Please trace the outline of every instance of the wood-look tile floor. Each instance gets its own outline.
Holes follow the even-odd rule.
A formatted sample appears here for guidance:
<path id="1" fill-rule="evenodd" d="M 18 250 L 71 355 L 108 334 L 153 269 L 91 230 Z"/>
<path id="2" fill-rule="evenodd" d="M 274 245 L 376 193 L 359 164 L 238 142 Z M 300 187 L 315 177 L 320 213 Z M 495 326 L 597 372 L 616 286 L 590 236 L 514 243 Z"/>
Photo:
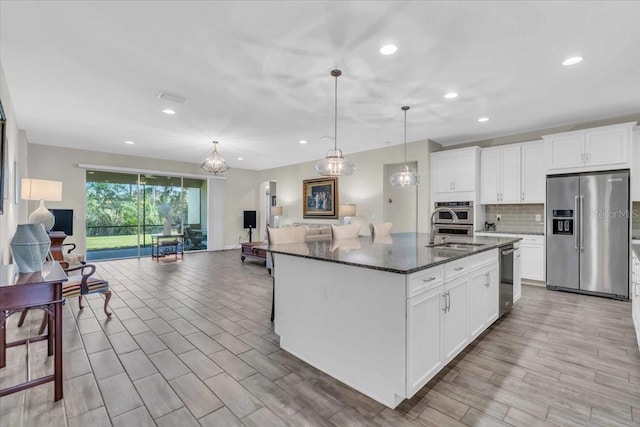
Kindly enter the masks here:
<path id="1" fill-rule="evenodd" d="M 0 398 L 0 426 L 147 426 L 278 426 L 282 425 L 361 426 L 478 426 L 501 425 L 527 426 L 640 425 L 640 356 L 634 335 L 629 303 L 553 291 L 524 285 L 522 298 L 510 315 L 494 324 L 413 398 L 390 410 L 281 350 L 270 321 L 271 281 L 262 264 L 240 261 L 240 252 L 234 251 L 188 254 L 183 261 L 159 264 L 144 258 L 97 263 L 100 274 L 111 283 L 113 317 L 107 321 L 102 309 L 102 296 L 92 296 L 86 308 L 80 313 L 75 299 L 65 306 L 64 333 L 65 400 L 53 404 L 53 385 L 49 384 Z M 25 348 L 8 349 L 9 367 L 0 370 L 0 388 L 24 380 Z M 53 370 L 43 342 L 32 345 L 29 362 L 34 377 Z M 29 326 L 16 327 L 17 315 L 9 319 L 9 340 L 37 331 L 42 313 L 31 312 Z"/>

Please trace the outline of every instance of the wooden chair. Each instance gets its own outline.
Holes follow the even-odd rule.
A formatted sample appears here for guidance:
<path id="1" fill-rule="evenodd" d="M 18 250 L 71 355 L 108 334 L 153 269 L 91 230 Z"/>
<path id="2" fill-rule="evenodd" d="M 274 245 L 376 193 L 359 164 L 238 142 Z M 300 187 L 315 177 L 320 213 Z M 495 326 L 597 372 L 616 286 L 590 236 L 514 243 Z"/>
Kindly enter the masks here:
<path id="1" fill-rule="evenodd" d="M 92 277 L 96 270 L 95 264 L 86 264 L 79 266 L 65 269 L 65 273 L 80 270 L 80 275 L 75 275 L 69 276 L 69 280 L 63 283 L 62 292 L 63 299 L 72 298 L 77 296 L 79 299 L 79 307 L 82 311 L 84 307 L 82 303 L 82 297 L 86 295 L 97 293 L 102 293 L 105 295 L 104 310 L 105 314 L 109 317 L 113 314 L 107 310 L 108 306 L 111 297 L 111 293 L 108 282 L 98 277 Z M 38 335 L 43 334 L 48 322 L 48 315 L 45 313 Z M 28 310 L 24 310 L 22 313 L 17 326 L 21 327 L 24 322 Z"/>
<path id="2" fill-rule="evenodd" d="M 372 238 L 374 238 L 377 236 L 384 236 L 389 235 L 393 224 L 389 222 L 384 222 L 386 223 L 370 223 L 370 230 Z"/>
<path id="3" fill-rule="evenodd" d="M 308 232 L 308 226 L 299 226 L 297 227 L 275 228 L 267 227 L 267 237 L 269 245 L 304 243 Z M 271 321 L 274 321 L 275 305 L 275 266 L 272 254 L 268 253 L 271 258 L 272 272 L 272 304 Z"/>
<path id="4" fill-rule="evenodd" d="M 341 226 L 332 224 L 331 227 L 332 241 L 337 240 L 344 239 L 357 238 L 360 232 L 361 228 L 360 224 L 350 224 Z"/>

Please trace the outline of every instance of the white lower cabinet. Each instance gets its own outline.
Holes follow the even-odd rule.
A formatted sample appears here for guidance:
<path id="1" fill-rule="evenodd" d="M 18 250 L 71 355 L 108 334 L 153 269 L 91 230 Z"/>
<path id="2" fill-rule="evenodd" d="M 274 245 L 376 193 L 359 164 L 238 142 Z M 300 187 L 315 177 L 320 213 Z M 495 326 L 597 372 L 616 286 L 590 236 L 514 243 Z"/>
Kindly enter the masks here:
<path id="1" fill-rule="evenodd" d="M 444 312 L 444 358 L 446 363 L 454 357 L 465 347 L 468 338 L 467 323 L 467 291 L 470 277 L 466 276 L 445 284 L 445 291 L 446 309 Z"/>
<path id="2" fill-rule="evenodd" d="M 514 304 L 520 299 L 521 295 L 521 286 L 522 264 L 522 258 L 521 247 L 513 253 L 514 259 L 514 263 L 513 270 L 514 268 L 513 277 L 513 302 Z"/>
<path id="3" fill-rule="evenodd" d="M 413 395 L 429 381 L 442 368 L 442 342 L 443 310 L 445 306 L 443 287 L 438 288 L 409 299 L 407 306 L 407 314 L 408 324 L 407 333 L 408 337 L 407 344 L 407 395 Z"/>
<path id="4" fill-rule="evenodd" d="M 453 262 L 464 262 L 469 267 L 463 275 L 455 276 L 435 286 L 427 286 L 424 292 L 415 295 L 416 283 L 438 277 L 438 272 L 416 273 L 408 278 L 407 321 L 407 360 L 406 397 L 410 398 L 432 378 L 437 372 L 498 318 L 499 307 L 498 258 L 498 250 L 494 249 L 492 255 L 486 252 Z M 449 265 L 445 264 L 445 276 Z"/>

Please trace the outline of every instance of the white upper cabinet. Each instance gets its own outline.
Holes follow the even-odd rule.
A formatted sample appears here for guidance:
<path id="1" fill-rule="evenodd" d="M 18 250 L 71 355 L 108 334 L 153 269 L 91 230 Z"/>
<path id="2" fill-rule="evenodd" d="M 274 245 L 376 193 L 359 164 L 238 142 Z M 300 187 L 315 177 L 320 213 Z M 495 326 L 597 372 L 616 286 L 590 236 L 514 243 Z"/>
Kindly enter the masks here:
<path id="1" fill-rule="evenodd" d="M 551 173 L 604 170 L 612 167 L 621 168 L 631 167 L 630 155 L 634 122 L 614 125 L 544 136 L 546 147 L 546 169 Z"/>
<path id="2" fill-rule="evenodd" d="M 432 186 L 432 193 L 445 193 L 472 192 L 476 191 L 478 167 L 478 147 L 467 148 L 437 152 L 431 154 Z"/>
<path id="3" fill-rule="evenodd" d="M 483 149 L 481 155 L 481 203 L 485 204 L 504 203 L 519 203 L 521 196 L 521 149 L 520 145 L 509 145 L 507 146 Z"/>
<path id="4" fill-rule="evenodd" d="M 633 133 L 633 147 L 632 149 L 633 155 L 631 175 L 631 192 L 633 201 L 640 201 L 640 126 L 636 127 Z"/>
<path id="5" fill-rule="evenodd" d="M 546 178 L 545 173 L 544 143 L 541 141 L 536 141 L 522 144 L 522 159 L 521 163 L 522 167 L 521 182 L 521 199 L 522 203 L 545 203 L 545 197 Z"/>

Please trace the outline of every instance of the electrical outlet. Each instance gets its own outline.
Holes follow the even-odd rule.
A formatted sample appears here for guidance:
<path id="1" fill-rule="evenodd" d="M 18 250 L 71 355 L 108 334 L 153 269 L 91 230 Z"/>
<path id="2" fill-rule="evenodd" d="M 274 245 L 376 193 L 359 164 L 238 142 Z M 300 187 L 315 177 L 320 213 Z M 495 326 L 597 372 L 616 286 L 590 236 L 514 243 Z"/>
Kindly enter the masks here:
<path id="1" fill-rule="evenodd" d="M 536 214 L 535 217 L 535 221 L 537 222 L 541 222 L 541 216 L 540 214 Z"/>
<path id="2" fill-rule="evenodd" d="M 497 214 L 496 216 L 496 220 L 499 221 L 501 221 L 501 214 Z"/>

